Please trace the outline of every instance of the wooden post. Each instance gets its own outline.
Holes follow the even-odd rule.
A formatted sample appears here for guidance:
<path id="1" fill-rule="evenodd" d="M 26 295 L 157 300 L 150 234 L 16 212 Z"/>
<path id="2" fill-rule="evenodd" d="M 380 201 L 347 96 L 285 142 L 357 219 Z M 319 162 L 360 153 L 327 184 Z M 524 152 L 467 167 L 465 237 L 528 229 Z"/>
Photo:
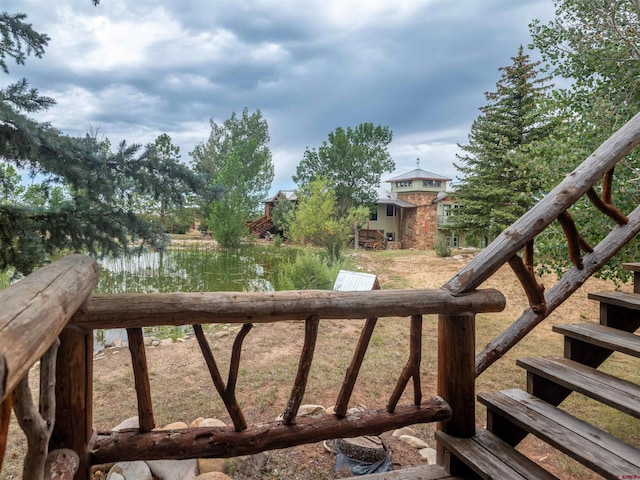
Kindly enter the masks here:
<path id="1" fill-rule="evenodd" d="M 92 436 L 92 388 L 93 366 L 93 332 L 75 327 L 66 327 L 60 335 L 60 344 L 56 367 L 56 417 L 54 429 L 49 446 L 49 450 L 68 448 L 76 452 L 79 457 L 79 466 L 75 480 L 89 480 L 90 468 L 88 453 Z"/>
<path id="2" fill-rule="evenodd" d="M 458 437 L 472 437 L 475 432 L 475 313 L 463 313 L 455 315 L 439 315 L 438 320 L 438 395 L 446 401 L 452 409 L 453 415 L 450 421 L 438 424 L 438 429 L 450 435 Z M 438 443 L 438 463 L 443 464 L 445 457 L 443 447 Z"/>

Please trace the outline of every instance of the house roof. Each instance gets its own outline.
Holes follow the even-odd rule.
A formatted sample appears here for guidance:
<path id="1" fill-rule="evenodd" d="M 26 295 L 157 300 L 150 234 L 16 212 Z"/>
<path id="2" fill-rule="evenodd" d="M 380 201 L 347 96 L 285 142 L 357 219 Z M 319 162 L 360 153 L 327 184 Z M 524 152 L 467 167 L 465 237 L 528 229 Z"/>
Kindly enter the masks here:
<path id="1" fill-rule="evenodd" d="M 399 175 L 388 180 L 385 182 L 393 182 L 406 180 L 423 179 L 438 180 L 447 181 L 451 181 L 452 179 L 427 171 L 418 168 L 409 172 Z"/>
<path id="2" fill-rule="evenodd" d="M 378 197 L 375 204 L 392 204 L 404 208 L 413 208 L 417 207 L 417 205 L 407 201 L 397 198 L 397 193 L 388 191 L 387 189 L 381 188 L 378 192 Z"/>
<path id="3" fill-rule="evenodd" d="M 286 199 L 290 201 L 294 201 L 297 200 L 297 196 L 294 190 L 280 190 L 271 198 L 264 199 L 262 203 L 275 203 L 276 201 L 280 195 L 284 195 Z"/>

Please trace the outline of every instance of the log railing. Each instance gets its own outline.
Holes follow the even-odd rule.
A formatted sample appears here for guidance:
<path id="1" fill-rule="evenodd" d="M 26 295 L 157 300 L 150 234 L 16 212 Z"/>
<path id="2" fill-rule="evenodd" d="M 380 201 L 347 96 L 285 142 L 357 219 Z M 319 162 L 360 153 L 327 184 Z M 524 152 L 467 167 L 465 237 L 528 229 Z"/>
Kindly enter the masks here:
<path id="1" fill-rule="evenodd" d="M 640 206 L 626 216 L 612 204 L 612 193 L 615 167 L 630 151 L 640 144 L 640 114 L 637 114 L 603 144 L 546 196 L 512 225 L 503 232 L 486 248 L 447 282 L 443 287 L 455 295 L 461 295 L 473 291 L 505 264 L 509 264 L 522 284 L 531 306 L 502 333 L 488 344 L 476 357 L 476 374 L 479 375 L 517 343 L 567 299 L 592 275 L 605 265 L 620 249 L 640 232 Z M 543 286 L 534 278 L 534 238 L 557 219 L 567 238 L 567 255 L 574 264 L 553 287 L 545 292 Z M 596 209 L 614 221 L 616 225 L 607 236 L 594 247 L 587 245 L 574 222 L 568 210 L 585 194 Z M 603 182 L 601 197 L 596 194 L 594 185 L 602 178 Z M 517 254 L 524 249 L 524 260 Z"/>
<path id="2" fill-rule="evenodd" d="M 442 329 L 464 315 L 472 321 L 476 314 L 503 310 L 505 299 L 499 291 L 487 289 L 456 297 L 441 289 L 431 290 L 380 290 L 352 292 L 326 291 L 296 291 L 265 293 L 193 293 L 97 295 L 90 298 L 73 317 L 71 324 L 80 331 L 127 326 L 130 340 L 134 331 L 151 326 L 192 324 L 213 382 L 233 422 L 233 427 L 183 430 L 170 432 L 151 431 L 155 425 L 149 393 L 149 382 L 142 346 L 131 349 L 135 375 L 140 428 L 126 432 L 106 432 L 97 436 L 91 448 L 90 463 L 104 463 L 117 460 L 152 459 L 180 459 L 201 456 L 234 456 L 328 439 L 378 433 L 405 425 L 449 420 L 452 416 L 449 399 L 462 404 L 456 397 L 460 379 L 447 378 L 439 387 L 445 394 L 424 399 L 420 379 L 422 329 L 422 315 L 438 313 Z M 235 391 L 242 344 L 253 324 L 286 321 L 305 322 L 305 335 L 297 371 L 287 404 L 283 406 L 283 421 L 269 424 L 250 425 L 236 399 Z M 366 319 L 362 332 L 335 403 L 335 415 L 318 418 L 295 417 L 307 387 L 308 375 L 314 354 L 318 325 L 323 319 Z M 385 407 L 347 415 L 347 409 L 369 341 L 379 317 L 410 317 L 409 356 Z M 228 379 L 225 384 L 202 328 L 203 323 L 242 323 L 232 348 Z M 454 364 L 464 355 L 473 365 L 474 349 L 463 352 L 452 345 L 441 345 L 442 350 L 458 351 L 451 360 Z M 413 405 L 397 405 L 410 379 L 413 384 Z M 473 367 L 467 369 L 465 390 L 473 392 Z M 475 424 L 472 409 L 466 423 Z M 85 385 L 76 385 L 75 390 L 81 390 Z M 77 412 L 81 418 L 85 412 Z"/>
<path id="3" fill-rule="evenodd" d="M 53 264 L 0 293 L 7 315 L 0 316 L 0 358 L 5 366 L 5 385 L 0 420 L 0 454 L 6 445 L 10 399 L 18 397 L 19 384 L 26 382 L 28 369 L 40 358 L 48 364 L 47 401 L 41 403 L 42 424 L 46 427 L 44 435 L 24 429 L 30 439 L 31 471 L 25 478 L 41 478 L 47 450 L 70 449 L 76 452 L 79 468 L 76 479 L 88 479 L 91 464 L 140 459 L 178 459 L 204 457 L 229 457 L 329 439 L 379 433 L 406 425 L 431 422 L 451 422 L 451 432 L 466 433 L 475 422 L 474 409 L 467 408 L 474 391 L 472 326 L 476 314 L 500 311 L 506 306 L 504 296 L 494 289 L 480 290 L 456 297 L 445 290 L 378 290 L 362 292 L 304 291 L 265 293 L 201 293 L 88 295 L 97 283 L 97 265 L 86 257 L 74 255 Z M 233 427 L 208 427 L 156 432 L 142 328 L 161 325 L 192 325 L 214 384 L 232 419 Z M 254 425 L 247 419 L 235 396 L 242 344 L 253 324 L 284 321 L 299 321 L 305 324 L 304 342 L 290 396 L 283 408 L 282 421 Z M 120 432 L 95 432 L 92 426 L 93 330 L 115 327 L 127 329 L 139 413 L 139 428 Z M 319 323 L 325 319 L 366 320 L 335 403 L 335 414 L 316 418 L 296 417 L 307 385 Z M 346 411 L 371 337 L 379 317 L 410 317 L 409 355 L 395 385 L 389 385 L 388 403 L 378 408 L 350 414 Z M 439 342 L 442 372 L 437 391 L 426 396 L 421 383 L 423 316 L 427 314 L 438 314 L 440 335 L 446 340 Z M 229 322 L 242 325 L 233 345 L 227 381 L 223 380 L 201 325 Z M 410 380 L 413 387 L 413 404 L 404 406 L 398 403 Z M 33 418 L 32 412 L 17 408 L 17 415 Z M 34 409 L 30 396 L 19 403 Z M 454 415 L 451 407 L 460 408 L 461 416 Z M 32 449 L 31 438 L 39 441 Z"/>

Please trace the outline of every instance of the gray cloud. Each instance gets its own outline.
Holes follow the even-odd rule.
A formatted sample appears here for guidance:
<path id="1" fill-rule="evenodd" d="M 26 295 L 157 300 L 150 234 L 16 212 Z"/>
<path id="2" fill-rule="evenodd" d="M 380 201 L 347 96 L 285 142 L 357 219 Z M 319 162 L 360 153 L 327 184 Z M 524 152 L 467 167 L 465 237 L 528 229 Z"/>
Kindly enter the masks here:
<path id="1" fill-rule="evenodd" d="M 509 64 L 519 45 L 529 43 L 528 23 L 535 18 L 548 21 L 554 9 L 550 0 L 489 0 L 482 2 L 431 0 L 314 0 L 302 1 L 240 0 L 192 1 L 150 0 L 103 0 L 98 8 L 89 1 L 8 0 L 2 6 L 9 12 L 24 11 L 36 28 L 53 38 L 44 59 L 29 59 L 25 67 L 12 66 L 10 80 L 24 76 L 43 93 L 55 97 L 59 104 L 41 117 L 70 134 L 83 135 L 90 126 L 98 126 L 114 143 L 124 139 L 131 143 L 147 143 L 165 131 L 179 145 L 186 161 L 194 145 L 208 136 L 210 117 L 219 122 L 244 108 L 261 109 L 269 123 L 276 174 L 273 190 L 294 187 L 290 178 L 306 147 L 318 146 L 338 126 L 351 126 L 367 121 L 389 126 L 395 132 L 391 150 L 400 172 L 415 167 L 415 159 L 420 156 L 423 168 L 454 178 L 456 143 L 465 143 L 470 126 L 484 102 L 483 92 L 494 89 L 499 67 Z"/>

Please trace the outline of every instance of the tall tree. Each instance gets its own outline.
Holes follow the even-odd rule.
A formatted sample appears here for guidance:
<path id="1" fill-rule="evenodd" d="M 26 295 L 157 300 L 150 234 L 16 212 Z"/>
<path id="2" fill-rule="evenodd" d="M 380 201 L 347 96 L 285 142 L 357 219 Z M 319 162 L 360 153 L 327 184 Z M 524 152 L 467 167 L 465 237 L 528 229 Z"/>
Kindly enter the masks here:
<path id="1" fill-rule="evenodd" d="M 298 186 L 304 186 L 319 178 L 325 178 L 335 190 L 338 213 L 343 215 L 352 207 L 362 205 L 370 206 L 375 202 L 382 173 L 394 171 L 396 165 L 387 149 L 392 140 L 392 132 L 388 127 L 375 126 L 371 123 L 362 123 L 354 128 L 348 127 L 346 130 L 340 126 L 334 130 L 317 150 L 307 148 L 293 178 Z"/>
<path id="2" fill-rule="evenodd" d="M 462 176 L 456 190 L 456 197 L 463 206 L 452 219 L 453 228 L 475 235 L 495 236 L 517 219 L 534 204 L 542 186 L 537 180 L 535 163 L 523 153 L 526 147 L 545 137 L 552 128 L 552 121 L 544 100 L 549 86 L 545 85 L 547 78 L 538 78 L 537 62 L 532 62 L 521 45 L 511 65 L 500 68 L 502 74 L 495 91 L 485 93 L 488 104 L 480 109 L 482 113 L 472 125 L 468 144 L 459 146 L 466 154 L 457 156 L 463 162 L 455 165 Z"/>
<path id="3" fill-rule="evenodd" d="M 163 234 L 139 217 L 122 200 L 128 191 L 150 193 L 160 188 L 169 188 L 178 200 L 182 193 L 175 182 L 180 178 L 195 187 L 196 180 L 189 170 L 175 163 L 158 166 L 150 156 L 148 151 L 122 142 L 116 152 L 111 152 L 93 137 L 75 138 L 63 134 L 52 126 L 29 117 L 55 104 L 53 99 L 40 96 L 37 90 L 29 87 L 25 78 L 0 90 L 0 160 L 20 169 L 27 170 L 39 183 L 38 194 L 45 195 L 33 205 L 11 202 L 0 204 L 0 271 L 12 265 L 20 272 L 28 273 L 60 250 L 83 251 L 91 253 L 113 253 L 127 250 L 132 236 L 160 246 L 164 239 Z M 9 69 L 6 61 L 11 58 L 22 65 L 29 55 L 42 56 L 49 39 L 46 35 L 37 33 L 22 14 L 1 13 L 0 18 L 0 67 L 6 73 Z M 59 195 L 62 187 L 67 194 Z"/>
<path id="4" fill-rule="evenodd" d="M 640 7 L 635 0 L 555 0 L 555 18 L 546 24 L 536 20 L 529 25 L 534 46 L 539 49 L 550 74 L 566 79 L 562 84 L 568 86 L 556 90 L 553 97 L 556 110 L 564 120 L 555 133 L 539 146 L 538 155 L 549 160 L 544 177 L 551 187 L 580 163 L 615 131 L 640 110 Z M 637 167 L 640 153 L 636 148 L 616 167 L 613 197 L 617 206 L 627 212 L 640 203 L 637 186 L 640 175 Z M 612 225 L 583 200 L 570 210 L 581 232 L 590 244 L 595 244 L 608 233 Z M 559 272 L 570 266 L 563 237 L 559 229 L 556 235 L 549 233 L 544 242 L 540 242 L 541 251 Z M 634 239 L 600 272 L 604 277 L 620 278 L 627 274 L 618 267 L 624 261 L 636 261 L 640 256 L 640 241 Z"/>
<path id="5" fill-rule="evenodd" d="M 209 203 L 209 207 L 211 228 L 218 241 L 225 246 L 236 245 L 246 230 L 244 226 L 249 217 L 253 214 L 267 194 L 274 176 L 272 157 L 268 144 L 269 140 L 268 124 L 259 110 L 251 114 L 246 107 L 239 118 L 234 111 L 221 125 L 210 119 L 211 132 L 207 141 L 197 145 L 191 153 L 195 170 L 212 185 L 220 186 L 223 192 L 220 199 Z"/>

